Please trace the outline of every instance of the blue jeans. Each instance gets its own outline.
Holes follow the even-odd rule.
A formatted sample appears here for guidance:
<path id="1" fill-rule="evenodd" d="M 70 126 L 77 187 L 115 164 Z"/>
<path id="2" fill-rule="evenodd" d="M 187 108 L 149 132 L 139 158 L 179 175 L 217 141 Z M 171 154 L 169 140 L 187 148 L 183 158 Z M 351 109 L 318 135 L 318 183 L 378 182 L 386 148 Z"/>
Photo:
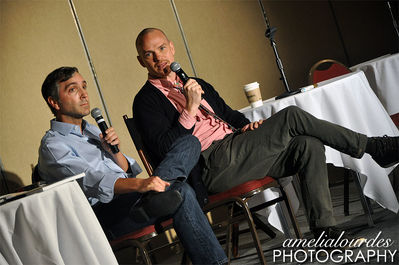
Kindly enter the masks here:
<path id="1" fill-rule="evenodd" d="M 185 181 L 188 175 L 197 162 L 201 151 L 201 147 L 197 138 L 191 135 L 187 135 L 177 139 L 170 149 L 165 158 L 154 171 L 154 176 L 158 176 L 164 180 L 171 183 L 170 189 L 174 189 L 179 191 L 183 197 L 183 201 L 181 205 L 172 217 L 175 230 L 178 236 L 189 256 L 193 264 L 223 264 L 227 262 L 227 258 L 224 252 L 212 230 L 207 219 L 198 203 L 194 191 Z M 155 223 L 155 219 L 145 223 L 134 223 L 128 215 L 130 209 L 137 201 L 141 197 L 140 193 L 135 192 L 118 196 L 114 200 L 107 204 L 103 203 L 94 206 L 94 210 L 108 238 L 113 239 L 136 230 Z"/>

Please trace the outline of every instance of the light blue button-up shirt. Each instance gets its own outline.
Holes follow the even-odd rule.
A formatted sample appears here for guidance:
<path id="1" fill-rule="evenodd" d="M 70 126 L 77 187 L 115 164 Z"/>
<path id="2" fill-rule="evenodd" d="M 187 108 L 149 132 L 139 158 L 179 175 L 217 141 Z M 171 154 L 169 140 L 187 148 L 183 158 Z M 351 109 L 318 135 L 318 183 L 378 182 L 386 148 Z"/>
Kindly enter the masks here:
<path id="1" fill-rule="evenodd" d="M 39 151 L 39 160 L 38 164 L 39 174 L 44 181 L 53 182 L 85 172 L 85 177 L 79 183 L 92 206 L 99 201 L 106 203 L 111 201 L 114 196 L 114 184 L 118 178 L 123 178 L 136 177 L 142 170 L 135 160 L 127 156 L 125 156 L 128 161 L 132 173 L 126 173 L 114 162 L 111 155 L 103 149 L 99 135 L 101 133 L 97 126 L 92 125 L 83 120 L 82 126 L 83 134 L 81 131 L 80 126 L 51 120 L 51 128 L 42 139 Z"/>

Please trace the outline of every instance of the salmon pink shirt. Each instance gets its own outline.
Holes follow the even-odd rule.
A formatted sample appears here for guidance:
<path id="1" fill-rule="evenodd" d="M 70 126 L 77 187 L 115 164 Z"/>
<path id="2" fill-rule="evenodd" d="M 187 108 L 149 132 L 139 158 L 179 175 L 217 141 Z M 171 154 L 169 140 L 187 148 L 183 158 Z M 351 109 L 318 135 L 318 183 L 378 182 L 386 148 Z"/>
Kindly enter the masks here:
<path id="1" fill-rule="evenodd" d="M 177 76 L 175 81 L 177 82 L 173 83 L 171 81 L 162 79 L 156 79 L 148 78 L 149 82 L 161 91 L 165 95 L 180 114 L 179 121 L 184 128 L 189 129 L 194 126 L 193 135 L 197 137 L 201 144 L 201 151 L 206 150 L 214 141 L 222 139 L 228 134 L 233 132 L 228 126 L 227 124 L 222 121 L 216 119 L 211 115 L 204 113 L 198 109 L 195 117 L 190 116 L 185 108 L 186 104 L 186 98 L 178 89 L 184 85 Z M 201 104 L 211 111 L 214 112 L 210 105 L 202 98 Z"/>

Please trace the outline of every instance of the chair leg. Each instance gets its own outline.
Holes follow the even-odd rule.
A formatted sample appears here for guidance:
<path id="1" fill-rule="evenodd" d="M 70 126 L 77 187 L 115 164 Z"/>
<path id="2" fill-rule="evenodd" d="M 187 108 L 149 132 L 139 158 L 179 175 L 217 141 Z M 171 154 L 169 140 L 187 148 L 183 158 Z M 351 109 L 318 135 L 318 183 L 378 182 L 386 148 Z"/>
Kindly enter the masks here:
<path id="1" fill-rule="evenodd" d="M 350 180 L 349 175 L 349 171 L 347 170 L 345 170 L 344 177 L 344 215 L 347 216 L 349 215 L 349 182 Z"/>
<path id="2" fill-rule="evenodd" d="M 363 209 L 367 219 L 368 225 L 369 227 L 373 227 L 374 226 L 374 222 L 371 213 L 371 208 L 369 203 L 364 195 L 360 182 L 360 175 L 358 172 L 354 172 L 353 171 L 355 184 L 358 190 L 359 194 Z"/>
<path id="3" fill-rule="evenodd" d="M 297 238 L 302 238 L 302 235 L 299 229 L 298 224 L 294 215 L 292 207 L 288 197 L 283 187 L 281 185 L 280 187 L 280 191 L 284 200 L 285 203 L 288 210 L 289 216 L 293 227 Z"/>
<path id="4" fill-rule="evenodd" d="M 283 232 L 286 238 L 292 238 L 289 226 L 287 221 L 286 216 L 284 213 L 284 211 L 281 204 L 279 203 L 277 203 L 275 207 L 276 207 L 276 210 L 279 217 L 279 219 L 282 225 Z"/>
<path id="5" fill-rule="evenodd" d="M 146 265 L 152 265 L 152 263 L 148 252 L 146 248 L 142 243 L 137 240 L 129 240 L 129 243 L 133 246 L 140 250 L 140 253 L 142 257 L 143 261 Z"/>
<path id="6" fill-rule="evenodd" d="M 369 198 L 367 197 L 365 197 L 368 208 L 370 212 L 370 214 L 373 214 L 373 210 L 371 206 L 371 202 Z"/>
<path id="7" fill-rule="evenodd" d="M 240 204 L 240 206 L 241 206 L 245 216 L 248 223 L 249 228 L 251 232 L 252 237 L 257 251 L 260 262 L 260 263 L 265 265 L 266 264 L 266 260 L 265 258 L 262 250 L 260 241 L 256 230 L 252 215 L 248 207 L 246 202 L 242 200 L 241 200 L 236 202 Z"/>
<path id="8" fill-rule="evenodd" d="M 274 238 L 276 237 L 276 233 L 270 229 L 270 227 L 266 224 L 258 217 L 256 213 L 253 213 L 252 216 L 255 224 L 257 228 L 259 228 L 265 232 L 269 237 L 273 239 Z"/>
<path id="9" fill-rule="evenodd" d="M 231 238 L 232 248 L 231 246 L 232 255 L 235 259 L 236 258 L 240 255 L 238 253 L 239 245 L 239 238 L 240 230 L 239 228 L 240 224 L 238 223 L 233 223 L 232 225 Z M 241 213 L 241 211 L 240 207 L 236 204 L 234 202 L 233 206 L 232 217 L 234 217 L 239 213 Z"/>
<path id="10" fill-rule="evenodd" d="M 235 259 L 236 258 L 240 255 L 238 255 L 239 243 L 239 232 L 240 234 L 239 227 L 239 223 L 234 223 L 232 226 L 232 255 Z"/>
<path id="11" fill-rule="evenodd" d="M 238 252 L 239 246 L 239 236 L 240 232 L 239 227 L 239 223 L 234 223 L 232 226 L 232 240 L 231 238 L 232 244 L 232 255 L 235 259 L 239 256 Z M 276 236 L 275 232 L 266 224 L 260 219 L 256 213 L 252 213 L 253 220 L 256 228 L 258 228 L 262 230 L 271 238 L 275 238 Z M 236 211 L 236 209 L 235 208 L 233 211 L 234 215 Z"/>
<path id="12" fill-rule="evenodd" d="M 226 237 L 226 247 L 225 251 L 228 258 L 228 264 L 230 264 L 232 254 L 231 245 L 231 240 L 234 235 L 233 232 L 234 234 L 233 228 L 234 224 L 231 223 L 231 221 L 234 217 L 234 205 L 233 203 L 230 207 L 229 205 L 229 219 L 230 219 L 227 226 Z M 233 246 L 234 248 L 234 245 Z"/>

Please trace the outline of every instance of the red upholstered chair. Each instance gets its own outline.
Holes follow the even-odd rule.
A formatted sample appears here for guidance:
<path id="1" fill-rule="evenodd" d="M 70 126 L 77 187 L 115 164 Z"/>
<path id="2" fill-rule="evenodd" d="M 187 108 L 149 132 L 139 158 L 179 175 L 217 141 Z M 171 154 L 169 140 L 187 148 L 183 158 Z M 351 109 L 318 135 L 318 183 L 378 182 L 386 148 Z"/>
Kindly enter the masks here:
<path id="1" fill-rule="evenodd" d="M 209 196 L 209 203 L 204 208 L 204 213 L 217 208 L 228 206 L 229 212 L 226 245 L 226 250 L 230 261 L 231 255 L 230 240 L 233 235 L 232 230 L 234 224 L 239 224 L 240 220 L 245 220 L 249 227 L 256 250 L 261 264 L 266 264 L 266 262 L 254 221 L 255 216 L 254 213 L 271 205 L 284 201 L 287 207 L 290 219 L 297 238 L 301 238 L 301 234 L 297 224 L 296 219 L 287 196 L 282 186 L 279 185 L 276 180 L 267 176 L 262 179 L 254 180 L 246 182 L 224 192 Z M 248 207 L 248 201 L 255 195 L 271 187 L 278 188 L 280 191 L 280 196 L 277 198 L 251 208 Z M 234 205 L 238 205 L 240 211 L 233 211 Z"/>
<path id="2" fill-rule="evenodd" d="M 399 127 L 399 113 L 395 113 L 397 114 L 394 114 L 390 116 L 392 120 L 397 127 Z"/>
<path id="3" fill-rule="evenodd" d="M 310 85 L 314 84 L 336 77 L 353 72 L 347 67 L 343 64 L 335 60 L 330 59 L 326 59 L 316 62 L 311 68 L 309 74 L 309 80 L 308 84 Z M 360 178 L 359 173 L 351 170 L 346 170 L 344 177 L 344 213 L 346 216 L 349 215 L 349 177 L 351 176 L 355 180 L 355 184 L 360 196 L 361 201 L 369 226 L 375 226 L 371 215 L 372 213 L 369 200 L 368 198 L 364 196 L 360 183 Z M 396 118 L 399 125 L 399 114 Z"/>
<path id="4" fill-rule="evenodd" d="M 310 70 L 309 75 L 309 83 L 310 85 L 326 80 L 346 74 L 353 72 L 347 67 L 343 64 L 335 60 L 330 59 L 326 59 L 318 62 L 313 65 Z"/>
<path id="5" fill-rule="evenodd" d="M 232 237 L 239 234 L 238 233 L 232 233 L 234 227 L 236 232 L 237 232 L 238 225 L 241 220 L 246 220 L 254 242 L 261 264 L 266 264 L 266 262 L 254 221 L 257 217 L 253 213 L 271 205 L 284 201 L 287 207 L 291 221 L 297 237 L 300 238 L 301 236 L 299 229 L 296 222 L 295 216 L 292 211 L 289 201 L 283 188 L 272 177 L 265 177 L 262 179 L 249 181 L 235 187 L 227 191 L 209 196 L 209 202 L 203 207 L 204 213 L 210 212 L 210 211 L 220 207 L 228 207 L 229 210 L 229 214 L 227 222 L 226 245 L 226 250 L 229 260 L 231 259 L 231 249 L 230 245 Z M 128 118 L 125 114 L 123 117 L 132 139 L 138 151 L 140 157 L 149 175 L 152 175 L 153 170 L 151 164 L 147 158 L 145 152 L 139 133 L 133 118 Z M 277 198 L 252 208 L 248 208 L 248 200 L 256 194 L 270 187 L 275 187 L 280 189 L 281 195 Z M 233 209 L 236 204 L 239 209 Z M 238 239 L 234 242 L 238 244 Z M 238 245 L 234 248 L 237 249 Z M 213 225 L 217 227 L 219 225 Z"/>

